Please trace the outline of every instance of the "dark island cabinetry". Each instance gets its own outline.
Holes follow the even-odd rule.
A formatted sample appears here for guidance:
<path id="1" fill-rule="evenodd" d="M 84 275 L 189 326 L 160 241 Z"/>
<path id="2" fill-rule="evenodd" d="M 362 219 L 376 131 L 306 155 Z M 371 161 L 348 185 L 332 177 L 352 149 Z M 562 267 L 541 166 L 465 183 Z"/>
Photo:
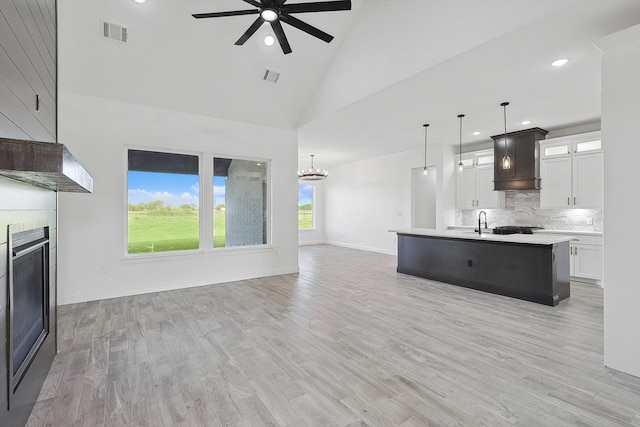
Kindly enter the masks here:
<path id="1" fill-rule="evenodd" d="M 569 241 L 562 241 L 549 244 L 532 244 L 504 241 L 454 237 L 415 235 L 398 232 L 398 272 L 417 276 L 488 292 L 553 306 L 570 295 L 569 274 Z"/>

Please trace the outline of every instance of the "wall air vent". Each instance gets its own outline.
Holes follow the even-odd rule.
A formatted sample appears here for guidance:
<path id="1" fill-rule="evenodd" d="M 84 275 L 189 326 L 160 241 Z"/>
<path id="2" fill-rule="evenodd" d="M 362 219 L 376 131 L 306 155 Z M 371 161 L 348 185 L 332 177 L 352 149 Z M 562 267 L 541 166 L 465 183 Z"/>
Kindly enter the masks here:
<path id="1" fill-rule="evenodd" d="M 279 79 L 280 75 L 281 74 L 277 72 L 272 70 L 267 69 L 264 74 L 263 78 L 266 82 L 267 81 L 274 83 L 277 83 Z"/>
<path id="2" fill-rule="evenodd" d="M 121 25 L 116 24 L 107 22 L 103 22 L 103 36 L 106 38 L 124 43 L 127 43 L 128 35 L 128 28 Z"/>

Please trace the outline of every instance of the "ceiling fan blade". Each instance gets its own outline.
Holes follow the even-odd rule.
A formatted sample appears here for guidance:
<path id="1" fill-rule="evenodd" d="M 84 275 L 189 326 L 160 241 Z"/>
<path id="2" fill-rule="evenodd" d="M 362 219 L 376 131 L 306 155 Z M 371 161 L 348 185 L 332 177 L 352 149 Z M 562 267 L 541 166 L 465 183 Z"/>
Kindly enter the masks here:
<path id="1" fill-rule="evenodd" d="M 291 48 L 285 34 L 280 21 L 277 20 L 270 23 L 274 32 L 284 53 L 284 54 L 288 54 L 292 52 Z"/>
<path id="2" fill-rule="evenodd" d="M 197 19 L 206 18 L 220 17 L 235 16 L 255 14 L 258 14 L 260 11 L 256 9 L 252 9 L 250 10 L 242 10 L 222 12 L 202 13 L 196 14 L 192 14 L 193 17 Z"/>
<path id="3" fill-rule="evenodd" d="M 264 7 L 262 3 L 258 1 L 252 0 L 242 0 L 245 1 L 247 3 L 259 8 L 263 8 Z"/>
<path id="4" fill-rule="evenodd" d="M 280 15 L 280 20 L 296 28 L 320 39 L 328 43 L 332 41 L 334 37 L 309 24 L 306 23 L 290 15 L 284 13 Z"/>
<path id="5" fill-rule="evenodd" d="M 351 0 L 335 0 L 337 1 L 316 2 L 292 4 L 282 5 L 282 12 L 289 13 L 321 12 L 330 11 L 351 10 Z"/>
<path id="6" fill-rule="evenodd" d="M 235 43 L 235 45 L 243 45 L 258 29 L 264 22 L 264 20 L 260 17 L 258 17 L 254 22 L 247 30 Z"/>

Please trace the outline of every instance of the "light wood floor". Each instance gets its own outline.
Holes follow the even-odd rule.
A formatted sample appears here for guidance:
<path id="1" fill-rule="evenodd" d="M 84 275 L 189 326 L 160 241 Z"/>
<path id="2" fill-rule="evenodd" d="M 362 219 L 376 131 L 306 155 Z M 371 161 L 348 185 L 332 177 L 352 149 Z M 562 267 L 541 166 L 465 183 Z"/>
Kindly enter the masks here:
<path id="1" fill-rule="evenodd" d="M 462 425 L 587 426 L 640 425 L 640 379 L 603 368 L 603 294 L 601 288 L 572 282 L 571 297 L 555 308 L 470 290 L 395 273 L 396 257 L 329 246 L 313 246 L 300 248 L 300 274 L 282 276 L 64 306 L 59 309 L 60 350 L 30 419 L 29 426 L 293 426 L 389 426 Z"/>

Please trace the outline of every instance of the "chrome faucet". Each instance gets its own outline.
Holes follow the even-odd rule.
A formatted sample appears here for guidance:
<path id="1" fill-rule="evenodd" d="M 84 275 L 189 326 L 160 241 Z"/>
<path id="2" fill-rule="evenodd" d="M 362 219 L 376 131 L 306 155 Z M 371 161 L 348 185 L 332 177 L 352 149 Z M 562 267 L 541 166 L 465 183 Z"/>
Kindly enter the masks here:
<path id="1" fill-rule="evenodd" d="M 477 230 L 479 234 L 482 234 L 481 226 L 481 222 L 482 214 L 484 214 L 484 228 L 487 229 L 487 215 L 485 211 L 481 211 L 479 212 L 478 221 L 478 228 Z"/>

